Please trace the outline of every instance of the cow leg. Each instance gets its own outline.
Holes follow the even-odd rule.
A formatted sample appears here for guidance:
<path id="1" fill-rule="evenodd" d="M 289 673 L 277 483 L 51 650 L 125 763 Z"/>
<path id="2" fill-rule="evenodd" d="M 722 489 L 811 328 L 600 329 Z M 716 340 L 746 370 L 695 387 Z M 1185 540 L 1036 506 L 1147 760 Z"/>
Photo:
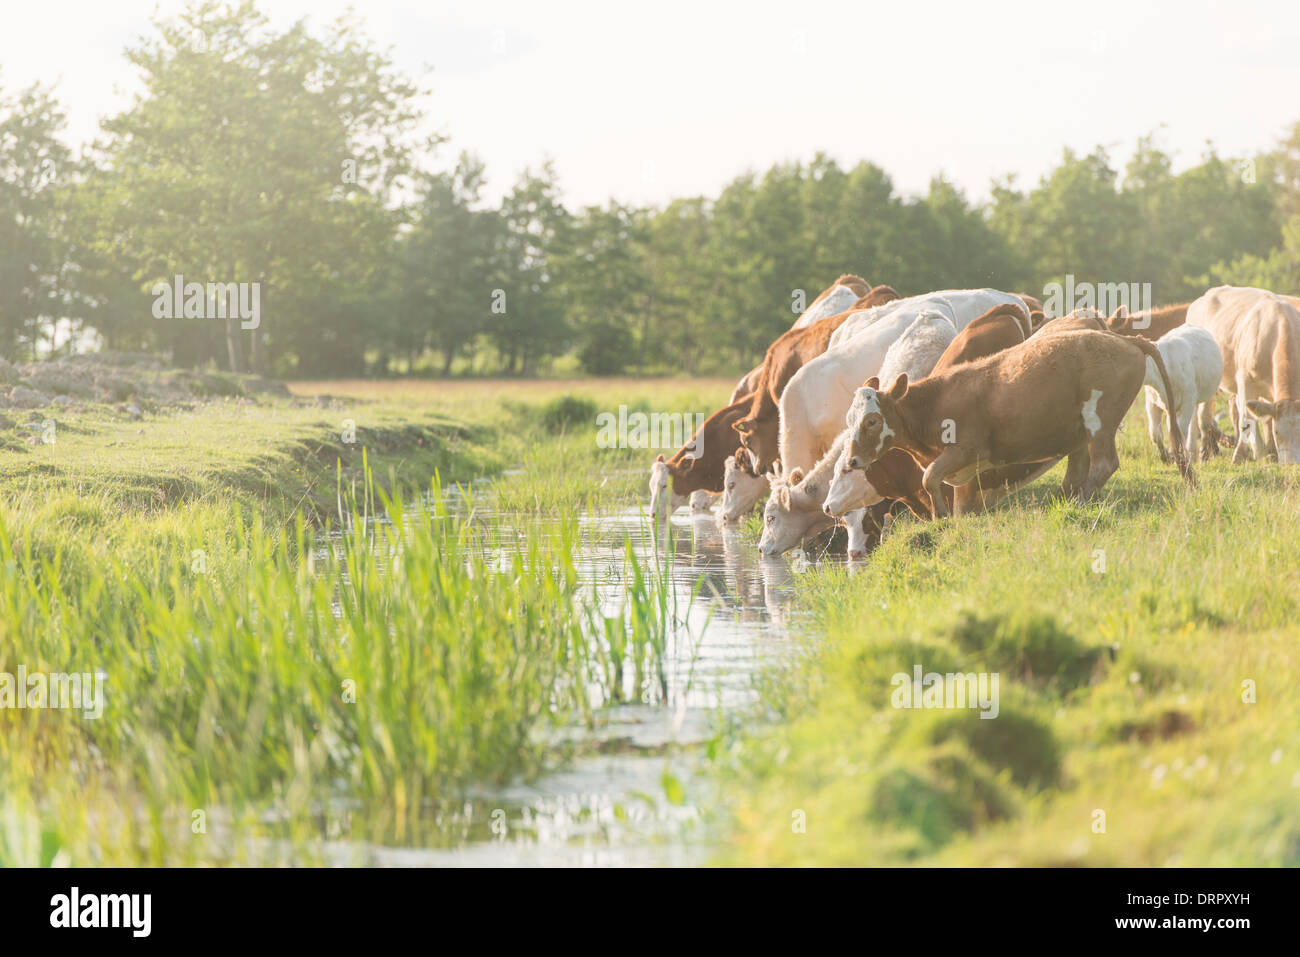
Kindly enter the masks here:
<path id="1" fill-rule="evenodd" d="M 1188 422 L 1185 432 L 1185 447 L 1188 464 L 1199 460 L 1201 441 L 1200 413 L 1199 406 L 1192 404 L 1188 418 Z"/>
<path id="2" fill-rule="evenodd" d="M 979 485 L 978 477 L 965 485 L 954 488 L 953 514 L 958 517 L 979 512 L 985 504 L 984 498 L 985 492 Z"/>
<path id="3" fill-rule="evenodd" d="M 933 515 L 936 519 L 949 517 L 951 513 L 943 493 L 943 480 L 947 476 L 969 464 L 966 454 L 955 447 L 949 446 L 923 472 L 923 486 L 930 496 L 932 503 Z"/>
<path id="4" fill-rule="evenodd" d="M 1219 454 L 1218 441 L 1220 433 L 1214 420 L 1214 399 L 1200 404 L 1197 409 L 1197 418 L 1201 440 L 1201 460 L 1206 461 L 1211 457 Z"/>
<path id="5" fill-rule="evenodd" d="M 1062 496 L 1066 498 L 1073 498 L 1077 497 L 1089 473 L 1091 464 L 1088 446 L 1084 443 L 1068 455 L 1067 466 L 1061 489 Z"/>
<path id="6" fill-rule="evenodd" d="M 1164 420 L 1164 410 L 1160 405 L 1154 391 L 1150 389 L 1144 389 L 1145 399 L 1145 407 L 1148 435 L 1157 448 L 1162 462 L 1169 462 L 1169 454 L 1163 442 L 1162 431 Z"/>
<path id="7" fill-rule="evenodd" d="M 1273 419 L 1258 419 L 1257 423 L 1261 441 L 1261 446 L 1258 455 L 1261 459 L 1266 457 L 1271 461 L 1277 461 L 1277 447 Z"/>
<path id="8" fill-rule="evenodd" d="M 1115 440 L 1115 433 L 1111 431 L 1099 431 L 1088 443 L 1089 454 L 1091 461 L 1088 474 L 1080 493 L 1080 501 L 1087 501 L 1094 497 L 1107 480 L 1118 470 L 1119 463 Z"/>
<path id="9" fill-rule="evenodd" d="M 1230 406 L 1234 414 L 1234 424 L 1237 434 L 1237 440 L 1231 460 L 1235 465 L 1253 458 L 1258 440 L 1256 435 L 1257 423 L 1246 408 L 1246 397 L 1243 389 L 1239 389 L 1238 393 L 1230 399 Z"/>

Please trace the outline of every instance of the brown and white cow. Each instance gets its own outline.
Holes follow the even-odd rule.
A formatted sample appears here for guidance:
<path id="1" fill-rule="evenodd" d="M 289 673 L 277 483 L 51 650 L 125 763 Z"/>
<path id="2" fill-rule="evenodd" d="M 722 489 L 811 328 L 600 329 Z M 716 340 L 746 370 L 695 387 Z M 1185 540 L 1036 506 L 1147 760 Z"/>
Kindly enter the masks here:
<path id="1" fill-rule="evenodd" d="M 1105 320 L 1110 329 L 1121 334 L 1138 336 L 1152 342 L 1156 341 L 1172 330 L 1185 324 L 1190 302 L 1143 310 L 1130 314 L 1125 308 L 1117 309 L 1114 315 Z"/>
<path id="2" fill-rule="evenodd" d="M 815 298 L 793 324 L 794 329 L 803 328 L 831 315 L 837 314 L 850 307 L 857 300 L 869 294 L 872 288 L 871 284 L 862 277 L 852 274 L 843 274 Z"/>
<path id="3" fill-rule="evenodd" d="M 1232 461 L 1261 456 L 1266 448 L 1275 447 L 1279 461 L 1288 464 L 1300 463 L 1300 312 L 1288 297 L 1282 297 L 1265 290 L 1248 287 L 1219 286 L 1208 291 L 1189 306 L 1186 323 L 1209 330 L 1222 352 L 1223 366 L 1220 390 L 1229 395 L 1237 429 L 1237 442 Z M 1250 418 L 1258 420 L 1258 430 Z"/>
<path id="4" fill-rule="evenodd" d="M 733 424 L 743 447 L 749 452 L 756 474 L 768 471 L 778 456 L 779 432 L 779 399 L 790 379 L 806 363 L 824 353 L 835 330 L 853 314 L 901 298 L 892 287 L 882 285 L 873 288 L 857 300 L 850 309 L 822 319 L 802 328 L 793 328 L 780 336 L 767 350 L 759 383 L 753 395 L 750 410 Z"/>
<path id="5" fill-rule="evenodd" d="M 871 285 L 864 278 L 851 274 L 843 274 L 814 299 L 792 325 L 791 329 L 800 329 L 828 316 L 838 314 L 871 292 Z M 739 380 L 728 401 L 728 405 L 746 395 L 752 395 L 757 389 L 764 367 L 761 363 Z"/>
<path id="6" fill-rule="evenodd" d="M 1015 293 L 1025 304 L 1029 311 L 1031 326 L 1031 332 L 1041 326 L 1046 320 L 1045 308 L 1042 300 L 1029 294 L 1023 293 Z"/>
<path id="7" fill-rule="evenodd" d="M 1154 360 L 1168 393 L 1173 394 L 1159 350 L 1142 339 L 1084 330 L 1030 337 L 1025 343 L 973 363 L 959 365 L 911 385 L 903 375 L 883 391 L 874 377 L 854 395 L 848 465 L 864 469 L 891 449 L 903 449 L 924 468 L 923 485 L 930 494 L 936 518 L 950 514 L 942 493 L 943 482 L 961 486 L 990 468 L 1039 463 L 1069 456 L 1062 494 L 1088 501 L 1120 466 L 1114 436 L 1145 381 L 1147 358 Z M 1193 481 L 1176 420 L 1170 419 L 1171 446 L 1183 476 Z"/>
<path id="8" fill-rule="evenodd" d="M 687 504 L 692 493 L 701 489 L 716 493 L 723 492 L 724 466 L 729 447 L 734 448 L 734 434 L 730 425 L 750 407 L 747 396 L 713 413 L 693 435 L 686 445 L 670 458 L 660 454 L 652 465 L 649 483 L 651 514 L 664 520 L 677 508 Z"/>
<path id="9" fill-rule="evenodd" d="M 841 450 L 822 509 L 833 518 L 865 503 L 874 502 L 882 486 L 897 490 L 890 496 L 902 500 L 915 515 L 928 518 L 932 512 L 929 494 L 921 487 L 922 470 L 910 456 L 900 450 L 891 450 L 864 471 L 850 468 L 847 450 L 849 434 L 847 429 L 835 446 Z M 1015 306 L 1004 304 L 991 308 L 959 333 L 935 364 L 930 374 L 936 374 L 960 364 L 986 357 L 1020 344 L 1027 338 L 1024 313 Z M 1056 462 L 1052 460 L 1045 464 L 1017 465 L 987 471 L 955 490 L 949 484 L 944 487 L 945 499 L 958 515 L 973 513 L 990 507 L 1007 494 L 1038 477 Z M 1053 320 L 1053 324 L 1062 324 L 1058 331 L 1084 326 L 1100 329 L 1102 325 L 1098 319 L 1073 318 Z M 887 468 L 890 475 L 881 474 Z"/>
<path id="10" fill-rule="evenodd" d="M 732 407 L 743 401 L 748 402 L 758 387 L 765 368 L 761 363 L 739 380 L 726 406 L 711 415 L 703 430 L 669 458 L 660 454 L 652 465 L 649 483 L 652 513 L 664 519 L 677 508 L 687 504 L 692 493 L 699 490 L 718 492 L 723 491 L 725 454 L 720 456 L 716 447 L 717 425 L 724 424 L 728 430 L 738 416 Z M 872 294 L 871 285 L 858 275 L 844 274 L 817 296 L 795 322 L 791 329 L 800 329 L 832 314 L 839 314 L 847 306 Z M 723 447 L 734 446 L 734 433 L 727 430 Z M 697 439 L 710 439 L 710 446 L 706 451 Z"/>

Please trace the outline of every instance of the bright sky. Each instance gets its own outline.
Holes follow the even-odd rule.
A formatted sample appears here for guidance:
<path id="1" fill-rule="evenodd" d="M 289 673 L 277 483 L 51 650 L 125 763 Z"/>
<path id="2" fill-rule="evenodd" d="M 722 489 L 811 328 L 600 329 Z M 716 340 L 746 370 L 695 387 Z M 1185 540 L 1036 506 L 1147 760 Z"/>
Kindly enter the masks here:
<path id="1" fill-rule="evenodd" d="M 884 167 L 904 192 L 924 192 L 931 176 L 943 171 L 976 199 L 985 197 L 991 177 L 1014 171 L 1028 185 L 1056 162 L 1064 145 L 1084 153 L 1101 143 L 1125 159 L 1139 136 L 1163 126 L 1158 142 L 1183 166 L 1197 161 L 1208 139 L 1229 156 L 1270 148 L 1300 115 L 1300 5 L 1286 0 L 1095 0 L 1069 8 L 1040 0 L 841 2 L 810 0 L 723 4 L 674 0 L 638 5 L 526 0 L 364 0 L 358 8 L 371 36 L 411 74 L 432 66 L 431 124 L 452 137 L 446 160 L 465 147 L 486 159 L 493 198 L 507 188 L 521 169 L 553 156 L 568 200 L 576 206 L 612 198 L 639 204 L 716 191 L 736 174 L 825 150 L 846 166 L 865 158 Z M 11 91 L 34 80 L 53 81 L 70 114 L 69 141 L 79 144 L 94 135 L 99 118 L 124 106 L 135 79 L 120 50 L 148 28 L 155 7 L 166 15 L 183 7 L 183 0 L 42 0 L 7 4 L 0 19 L 0 85 Z M 324 24 L 348 5 L 340 0 L 260 0 L 279 26 L 305 14 Z"/>

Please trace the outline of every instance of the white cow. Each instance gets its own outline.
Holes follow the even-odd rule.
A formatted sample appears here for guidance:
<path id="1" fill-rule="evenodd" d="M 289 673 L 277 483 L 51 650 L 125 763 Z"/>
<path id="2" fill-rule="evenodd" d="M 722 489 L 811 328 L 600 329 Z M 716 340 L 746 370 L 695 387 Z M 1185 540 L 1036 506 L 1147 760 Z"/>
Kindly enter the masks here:
<path id="1" fill-rule="evenodd" d="M 847 555 L 849 559 L 860 559 L 865 557 L 871 533 L 867 528 L 868 516 L 868 510 L 864 508 L 851 511 L 844 516 L 844 523 L 848 533 Z"/>
<path id="2" fill-rule="evenodd" d="M 1148 433 L 1160 453 L 1162 460 L 1169 461 L 1161 430 L 1164 426 L 1164 417 L 1171 408 L 1183 432 L 1188 461 L 1197 461 L 1200 445 L 1200 424 L 1208 414 L 1212 418 L 1214 401 L 1223 373 L 1223 357 L 1213 335 L 1206 329 L 1199 326 L 1182 325 L 1163 335 L 1156 344 L 1168 373 L 1174 394 L 1171 404 L 1153 360 L 1148 357 L 1145 385 L 1145 399 Z"/>
<path id="3" fill-rule="evenodd" d="M 907 373 L 911 382 L 919 381 L 929 375 L 951 342 L 956 338 L 957 330 L 951 321 L 939 312 L 926 311 L 919 314 L 898 339 L 891 345 L 886 353 L 878 374 L 882 382 L 892 383 L 899 374 Z"/>
<path id="4" fill-rule="evenodd" d="M 782 554 L 806 538 L 835 523 L 835 516 L 842 516 L 850 537 L 850 552 L 854 551 L 855 540 L 859 542 L 857 551 L 862 552 L 861 539 L 864 533 L 860 525 L 867 506 L 877 504 L 883 498 L 872 486 L 863 469 L 847 470 L 844 465 L 850 433 L 845 429 L 836 438 L 831 447 L 807 473 L 797 467 L 788 474 L 777 471 L 769 477 L 771 493 L 764 508 L 764 523 L 759 549 L 765 556 Z M 849 507 L 829 508 L 829 497 L 837 482 L 840 486 L 836 504 Z M 855 538 L 855 520 L 858 526 Z"/>
<path id="5" fill-rule="evenodd" d="M 688 502 L 692 513 L 705 513 L 709 512 L 713 503 L 719 494 L 705 489 L 698 489 L 690 494 Z"/>
<path id="6" fill-rule="evenodd" d="M 750 511 L 762 496 L 768 492 L 769 484 L 766 476 L 754 476 L 740 467 L 734 455 L 728 457 L 724 464 L 724 484 L 718 517 L 719 521 L 728 524 L 737 522 Z"/>
<path id="7" fill-rule="evenodd" d="M 666 521 L 677 508 L 687 504 L 688 497 L 677 493 L 672 487 L 672 476 L 664 457 L 661 453 L 652 465 L 649 482 L 650 506 L 651 516 L 658 521 Z"/>
<path id="8" fill-rule="evenodd" d="M 850 469 L 848 465 L 850 432 L 846 429 L 840 433 L 822 461 L 831 460 L 830 479 L 821 509 L 829 516 L 845 515 L 849 510 L 879 502 L 883 498 L 871 484 L 864 469 Z"/>
<path id="9" fill-rule="evenodd" d="M 834 285 L 819 295 L 799 317 L 791 327 L 795 329 L 803 328 L 821 319 L 841 313 L 852 307 L 856 301 L 870 291 L 871 286 L 859 277 L 844 275 Z M 844 284 L 845 279 L 853 280 L 855 286 L 864 291 L 858 292 L 852 286 Z"/>
<path id="10" fill-rule="evenodd" d="M 1213 334 L 1222 354 L 1223 368 L 1220 389 L 1228 394 L 1238 436 L 1233 462 L 1260 457 L 1266 448 L 1275 446 L 1281 463 L 1300 463 L 1300 311 L 1287 299 L 1258 288 L 1223 286 L 1211 289 L 1188 306 L 1186 325 L 1203 327 Z M 1202 431 L 1207 427 L 1202 413 Z"/>
<path id="11" fill-rule="evenodd" d="M 777 557 L 815 534 L 838 523 L 844 525 L 848 534 L 848 557 L 861 558 L 866 555 L 868 538 L 866 508 L 858 508 L 845 513 L 841 523 L 829 516 L 820 509 L 830 476 L 830 467 L 823 463 L 806 475 L 798 468 L 789 475 L 784 475 L 779 464 L 769 478 L 772 491 L 764 510 L 764 524 L 759 545 L 760 554 L 766 558 Z"/>
<path id="12" fill-rule="evenodd" d="M 972 290 L 942 290 L 899 299 L 852 314 L 833 332 L 829 342 L 828 351 L 868 331 L 875 325 L 893 320 L 901 312 L 913 318 L 922 311 L 934 311 L 946 316 L 958 330 L 989 309 L 1004 303 L 1012 303 L 1024 310 L 1027 328 L 1030 321 L 1028 308 L 1018 296 L 987 288 Z"/>
<path id="13" fill-rule="evenodd" d="M 787 475 L 779 462 L 769 475 L 770 494 L 763 511 L 763 528 L 758 547 L 763 557 L 775 557 L 794 547 L 806 538 L 834 524 L 834 520 L 822 511 L 822 506 L 830 480 L 833 463 L 827 464 L 829 454 L 805 475 L 803 468 L 795 468 Z"/>
<path id="14" fill-rule="evenodd" d="M 951 321 L 955 333 L 995 306 L 1011 303 L 1024 311 L 1028 322 L 1028 310 L 1017 296 L 991 289 L 946 291 L 898 300 L 866 312 L 878 313 L 872 321 L 859 329 L 857 334 L 836 342 L 836 338 L 857 316 L 852 316 L 833 334 L 829 351 L 805 364 L 791 379 L 780 399 L 780 457 L 786 469 L 811 468 L 844 428 L 844 417 L 856 391 L 866 379 L 878 374 L 891 346 L 923 312 L 937 312 Z"/>

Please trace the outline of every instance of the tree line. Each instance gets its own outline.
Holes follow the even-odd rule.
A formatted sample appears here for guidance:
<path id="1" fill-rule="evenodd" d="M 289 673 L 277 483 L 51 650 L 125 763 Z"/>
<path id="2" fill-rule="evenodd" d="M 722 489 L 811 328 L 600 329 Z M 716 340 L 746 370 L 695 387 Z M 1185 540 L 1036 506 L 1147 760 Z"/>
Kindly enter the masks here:
<path id="1" fill-rule="evenodd" d="M 1123 167 L 1101 146 L 1085 156 L 1067 150 L 1039 183 L 1025 187 L 1009 176 L 993 183 L 988 201 L 974 204 L 952 182 L 936 176 L 923 196 L 902 196 L 886 171 L 865 159 L 846 169 L 824 153 L 737 176 L 717 193 L 642 207 L 615 202 L 570 209 L 553 165 L 544 160 L 522 173 L 498 203 L 484 200 L 486 166 L 468 150 L 450 162 L 446 141 L 421 135 L 423 92 L 348 18 L 314 31 L 304 21 L 277 31 L 251 0 L 235 4 L 206 0 L 155 24 L 152 34 L 124 53 L 141 78 L 140 93 L 75 154 L 61 139 L 66 117 L 53 89 L 40 84 L 0 96 L 0 356 L 27 358 L 100 344 L 113 350 L 161 352 L 178 365 L 260 371 L 288 377 L 470 374 L 732 372 L 752 366 L 766 346 L 827 283 L 846 270 L 911 294 L 942 288 L 985 286 L 1035 294 L 1069 274 L 1084 282 L 1150 282 L 1156 303 L 1184 302 L 1218 281 L 1300 290 L 1300 123 L 1278 147 L 1247 157 L 1222 157 L 1209 145 L 1198 163 L 1178 173 L 1153 136 L 1141 139 Z M 256 283 L 263 320 L 252 329 L 236 317 L 158 318 L 152 304 L 178 278 L 199 284 Z"/>

